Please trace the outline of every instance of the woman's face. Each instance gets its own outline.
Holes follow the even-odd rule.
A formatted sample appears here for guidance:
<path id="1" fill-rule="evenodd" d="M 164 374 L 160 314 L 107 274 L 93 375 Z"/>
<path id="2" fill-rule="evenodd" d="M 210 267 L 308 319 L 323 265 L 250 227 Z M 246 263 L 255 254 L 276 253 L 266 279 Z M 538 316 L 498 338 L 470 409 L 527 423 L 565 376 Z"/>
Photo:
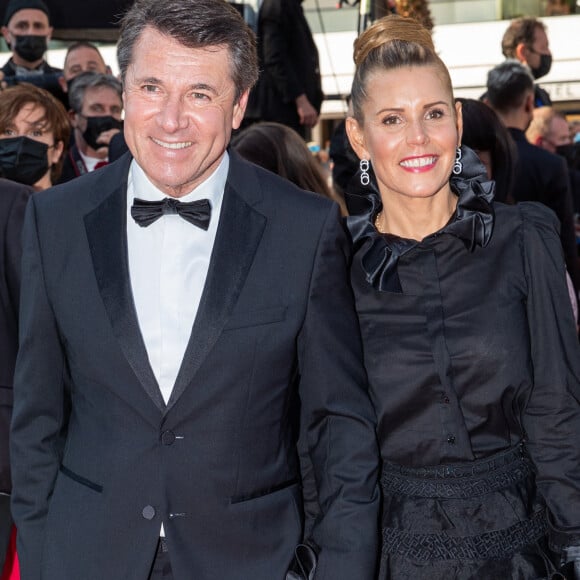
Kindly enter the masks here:
<path id="1" fill-rule="evenodd" d="M 47 152 L 49 171 L 41 181 L 46 181 L 47 176 L 50 181 L 50 167 L 59 161 L 65 144 L 61 141 L 55 143 L 54 134 L 51 128 L 47 128 L 43 120 L 46 113 L 43 107 L 39 105 L 31 103 L 26 103 L 19 111 L 11 123 L 8 123 L 5 128 L 0 134 L 0 138 L 7 138 L 24 136 L 34 140 L 45 144 L 49 147 Z"/>
<path id="2" fill-rule="evenodd" d="M 347 120 L 347 131 L 351 144 L 359 157 L 370 160 L 375 173 L 382 196 L 394 194 L 411 198 L 427 198 L 443 190 L 449 191 L 449 178 L 461 136 L 462 125 L 460 104 L 455 104 L 451 94 L 439 69 L 434 66 L 421 66 L 385 71 L 378 71 L 371 75 L 367 83 L 367 97 L 362 107 L 363 119 L 362 125 L 350 116 Z"/>

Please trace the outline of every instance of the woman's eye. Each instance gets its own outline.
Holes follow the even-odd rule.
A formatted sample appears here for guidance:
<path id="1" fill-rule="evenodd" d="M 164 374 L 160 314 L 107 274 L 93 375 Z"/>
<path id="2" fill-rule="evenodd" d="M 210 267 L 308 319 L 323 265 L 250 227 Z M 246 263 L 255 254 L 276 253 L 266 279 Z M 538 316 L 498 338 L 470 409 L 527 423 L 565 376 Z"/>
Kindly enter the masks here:
<path id="1" fill-rule="evenodd" d="M 443 110 L 439 109 L 435 109 L 428 112 L 427 118 L 432 119 L 438 119 L 442 118 L 445 114 Z"/>
<path id="2" fill-rule="evenodd" d="M 399 117 L 395 115 L 390 115 L 383 119 L 383 124 L 386 125 L 394 125 L 399 123 L 400 121 Z"/>

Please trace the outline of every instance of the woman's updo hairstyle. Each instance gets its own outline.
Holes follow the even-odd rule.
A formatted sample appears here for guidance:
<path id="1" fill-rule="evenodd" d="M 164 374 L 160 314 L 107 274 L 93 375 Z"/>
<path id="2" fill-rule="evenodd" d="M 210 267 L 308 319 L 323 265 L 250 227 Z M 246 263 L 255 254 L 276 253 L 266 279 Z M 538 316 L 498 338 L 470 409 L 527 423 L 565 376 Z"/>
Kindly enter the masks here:
<path id="1" fill-rule="evenodd" d="M 351 93 L 351 101 L 353 109 L 353 115 L 358 122 L 362 124 L 362 106 L 366 96 L 366 88 L 369 77 L 374 71 L 384 71 L 413 66 L 436 66 L 441 72 L 452 96 L 451 80 L 447 68 L 436 53 L 430 31 L 412 18 L 405 18 L 398 15 L 389 15 L 378 20 L 358 37 L 354 43 L 354 60 L 356 68 Z"/>

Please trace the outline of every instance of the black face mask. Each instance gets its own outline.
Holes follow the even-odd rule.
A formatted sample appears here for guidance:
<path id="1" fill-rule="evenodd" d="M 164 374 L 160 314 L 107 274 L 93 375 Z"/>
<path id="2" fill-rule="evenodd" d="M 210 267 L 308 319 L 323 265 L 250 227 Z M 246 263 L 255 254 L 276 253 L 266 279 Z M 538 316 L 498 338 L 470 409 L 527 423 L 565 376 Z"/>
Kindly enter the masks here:
<path id="1" fill-rule="evenodd" d="M 537 79 L 546 75 L 550 72 L 551 68 L 552 60 L 552 56 L 549 54 L 540 54 L 540 65 L 536 68 L 530 68 L 534 78 Z"/>
<path id="2" fill-rule="evenodd" d="M 48 150 L 48 145 L 34 140 L 27 137 L 14 137 L 12 138 L 0 139 L 0 173 L 7 179 L 28 185 L 32 185 L 39 181 L 49 170 L 49 165 L 47 156 Z"/>
<path id="3" fill-rule="evenodd" d="M 82 135 L 87 144 L 92 148 L 96 150 L 104 146 L 96 141 L 102 133 L 111 129 L 122 129 L 123 125 L 122 121 L 120 121 L 111 116 L 91 116 L 89 117 L 85 117 L 87 121 L 87 126 Z"/>
<path id="4" fill-rule="evenodd" d="M 562 145 L 556 147 L 556 153 L 561 156 L 565 158 L 570 169 L 580 169 L 580 143 L 573 143 L 575 144 Z"/>
<path id="5" fill-rule="evenodd" d="M 47 49 L 47 36 L 31 35 L 16 35 L 12 48 L 20 58 L 28 62 L 34 62 L 42 58 Z"/>

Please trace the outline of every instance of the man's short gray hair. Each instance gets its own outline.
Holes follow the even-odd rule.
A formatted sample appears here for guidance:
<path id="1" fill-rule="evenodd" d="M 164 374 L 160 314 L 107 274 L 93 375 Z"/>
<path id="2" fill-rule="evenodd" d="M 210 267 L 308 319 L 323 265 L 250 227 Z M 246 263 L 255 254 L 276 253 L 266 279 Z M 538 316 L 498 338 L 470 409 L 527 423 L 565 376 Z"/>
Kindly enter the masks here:
<path id="1" fill-rule="evenodd" d="M 93 72 L 83 72 L 74 78 L 71 84 L 68 95 L 69 99 L 69 106 L 75 113 L 80 114 L 82 110 L 84 98 L 87 89 L 94 88 L 107 87 L 113 89 L 122 101 L 122 84 L 118 79 L 111 75 Z"/>
<path id="2" fill-rule="evenodd" d="M 236 88 L 236 102 L 243 93 L 254 85 L 258 77 L 258 65 L 255 35 L 237 10 L 225 0 L 136 0 L 121 21 L 120 35 L 117 47 L 117 56 L 122 79 L 125 80 L 127 69 L 134 59 L 134 47 L 146 28 L 150 27 L 190 48 L 225 47 L 229 53 L 232 79 Z M 163 45 L 158 50 L 163 51 Z"/>

